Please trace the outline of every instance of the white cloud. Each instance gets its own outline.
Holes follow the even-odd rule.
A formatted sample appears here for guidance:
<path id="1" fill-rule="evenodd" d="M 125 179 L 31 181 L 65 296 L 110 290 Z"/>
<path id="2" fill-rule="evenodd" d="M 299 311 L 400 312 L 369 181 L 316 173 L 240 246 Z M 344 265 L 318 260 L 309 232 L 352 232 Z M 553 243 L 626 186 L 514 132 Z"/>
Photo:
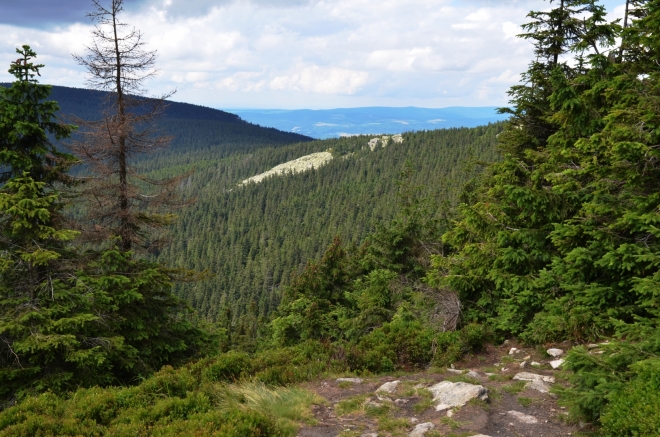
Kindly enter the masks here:
<path id="1" fill-rule="evenodd" d="M 269 86 L 272 90 L 280 90 L 309 92 L 321 94 L 344 94 L 348 95 L 355 94 L 366 82 L 368 78 L 368 73 L 363 71 L 358 71 L 336 68 L 323 68 L 316 65 L 295 70 L 288 75 L 276 77 L 270 81 Z"/>
<path id="2" fill-rule="evenodd" d="M 402 106 L 503 105 L 507 100 L 506 91 L 526 68 L 532 54 L 531 43 L 516 38 L 529 10 L 547 8 L 547 3 L 540 0 L 306 0 L 145 0 L 147 4 L 129 9 L 123 19 L 144 32 L 149 48 L 158 50 L 160 75 L 147 86 L 155 94 L 178 88 L 176 99 L 216 107 L 325 108 L 381 105 Z M 84 53 L 83 45 L 90 42 L 90 23 L 82 16 L 80 23 L 44 31 L 0 24 L 0 81 L 12 80 L 2 67 L 15 59 L 14 48 L 23 43 L 31 44 L 39 54 L 38 60 L 46 64 L 43 81 L 68 86 L 84 86 L 85 73 L 70 57 L 70 53 Z M 621 4 L 620 0 L 606 0 L 614 6 Z M 621 16 L 619 7 L 612 16 Z"/>

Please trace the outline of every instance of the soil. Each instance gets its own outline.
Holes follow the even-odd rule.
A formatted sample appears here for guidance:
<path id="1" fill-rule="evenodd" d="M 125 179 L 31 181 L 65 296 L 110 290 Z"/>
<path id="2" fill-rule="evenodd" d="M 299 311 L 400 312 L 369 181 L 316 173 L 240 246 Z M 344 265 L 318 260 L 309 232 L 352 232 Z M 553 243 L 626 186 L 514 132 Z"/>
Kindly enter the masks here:
<path id="1" fill-rule="evenodd" d="M 566 383 L 560 370 L 553 370 L 548 362 L 557 359 L 546 354 L 545 350 L 525 348 L 507 340 L 501 347 L 491 346 L 481 353 L 454 364 L 454 369 L 430 369 L 424 372 L 362 378 L 362 383 L 337 382 L 334 378 L 305 383 L 304 387 L 316 393 L 326 400 L 325 404 L 314 406 L 313 412 L 318 424 L 311 426 L 306 426 L 299 431 L 299 437 L 400 437 L 407 436 L 418 424 L 430 422 L 434 425 L 433 430 L 426 433 L 426 437 L 483 435 L 493 437 L 516 436 L 564 436 L 573 435 L 580 431 L 588 431 L 566 421 L 566 410 L 558 405 L 555 394 L 542 392 L 529 388 L 522 388 L 523 383 L 511 379 L 518 373 L 525 372 L 554 377 L 556 382 L 548 386 Z M 488 389 L 489 401 L 472 401 L 464 406 L 453 409 L 448 416 L 448 410 L 436 411 L 428 393 L 423 390 L 443 380 L 460 381 L 482 385 Z M 395 392 L 391 394 L 375 393 L 384 382 L 400 381 Z M 535 423 L 526 423 L 518 418 L 511 411 L 534 417 Z M 346 400 L 353 400 L 354 411 L 346 412 Z M 571 345 L 554 345 L 567 351 Z M 467 376 L 467 371 L 475 371 L 478 375 Z M 531 362 L 537 362 L 541 366 L 531 366 Z M 512 348 L 518 349 L 511 353 Z"/>

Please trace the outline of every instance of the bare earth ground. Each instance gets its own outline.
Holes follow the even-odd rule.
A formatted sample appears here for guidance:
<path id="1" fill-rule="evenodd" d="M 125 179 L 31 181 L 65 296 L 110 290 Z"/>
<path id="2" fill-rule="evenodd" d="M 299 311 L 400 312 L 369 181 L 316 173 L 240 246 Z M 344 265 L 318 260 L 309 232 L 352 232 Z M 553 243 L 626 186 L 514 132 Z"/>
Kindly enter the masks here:
<path id="1" fill-rule="evenodd" d="M 499 347 L 489 347 L 482 353 L 455 364 L 455 370 L 433 369 L 421 373 L 363 378 L 361 383 L 337 382 L 335 378 L 305 383 L 304 387 L 318 394 L 327 401 L 325 405 L 316 405 L 313 412 L 318 423 L 313 426 L 306 426 L 299 431 L 299 437 L 399 437 L 408 436 L 418 424 L 431 422 L 435 427 L 426 433 L 426 437 L 452 436 L 456 437 L 479 436 L 501 437 L 510 436 L 562 436 L 573 435 L 580 430 L 577 425 L 568 424 L 562 418 L 566 416 L 566 410 L 557 405 L 555 395 L 524 387 L 525 383 L 511 379 L 518 373 L 525 372 L 555 377 L 556 383 L 547 385 L 565 384 L 561 371 L 552 369 L 548 362 L 557 359 L 548 356 L 543 349 L 522 348 L 510 341 Z M 481 385 L 488 389 L 489 399 L 485 402 L 474 399 L 464 406 L 452 410 L 449 417 L 446 410 L 436 411 L 429 392 L 424 389 L 444 380 L 455 382 L 461 381 Z M 384 383 L 399 380 L 395 393 L 388 394 L 375 391 Z M 530 416 L 535 423 L 525 423 L 511 411 Z M 558 345 L 560 349 L 567 350 L 569 345 Z M 538 362 L 540 366 L 531 366 L 531 362 Z M 512 346 L 519 349 L 510 354 Z M 457 369 L 463 370 L 464 374 L 457 373 Z M 468 376 L 470 370 L 476 372 Z"/>

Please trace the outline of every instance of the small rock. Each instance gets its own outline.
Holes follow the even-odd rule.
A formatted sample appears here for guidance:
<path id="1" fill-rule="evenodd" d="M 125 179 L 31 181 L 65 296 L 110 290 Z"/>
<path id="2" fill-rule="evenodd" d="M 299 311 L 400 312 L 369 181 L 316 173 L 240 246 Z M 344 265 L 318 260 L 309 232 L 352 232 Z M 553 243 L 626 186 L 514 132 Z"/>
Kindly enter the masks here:
<path id="1" fill-rule="evenodd" d="M 377 394 L 376 396 L 378 400 L 385 402 L 392 402 L 392 401 L 389 397 L 385 396 L 382 396 Z"/>
<path id="2" fill-rule="evenodd" d="M 419 420 L 419 419 L 415 417 L 411 417 L 410 420 L 410 422 L 414 424 L 420 421 Z"/>
<path id="3" fill-rule="evenodd" d="M 599 347 L 599 345 L 598 344 L 594 344 L 592 343 L 587 345 L 587 349 L 591 349 Z"/>
<path id="4" fill-rule="evenodd" d="M 543 381 L 539 379 L 539 380 L 528 381 L 525 386 L 525 388 L 536 390 L 542 393 L 549 393 L 550 387 Z"/>
<path id="5" fill-rule="evenodd" d="M 481 379 L 482 377 L 480 374 L 475 371 L 472 370 L 468 372 L 467 375 L 469 377 L 477 379 Z"/>
<path id="6" fill-rule="evenodd" d="M 364 381 L 360 378 L 339 378 L 335 381 L 339 383 L 342 382 L 348 382 L 358 384 L 360 384 Z"/>
<path id="7" fill-rule="evenodd" d="M 508 368 L 505 367 L 501 369 L 501 372 L 504 372 L 508 371 Z"/>
<path id="8" fill-rule="evenodd" d="M 536 374 L 528 372 L 522 372 L 517 374 L 512 378 L 515 380 L 527 381 L 526 388 L 533 389 L 543 393 L 548 393 L 550 388 L 546 383 L 554 383 L 555 381 L 554 377 L 541 375 Z"/>
<path id="9" fill-rule="evenodd" d="M 531 366 L 535 367 L 539 367 L 542 365 L 538 362 L 536 362 L 534 361 L 530 363 Z"/>
<path id="10" fill-rule="evenodd" d="M 435 428 L 434 424 L 430 422 L 427 422 L 416 425 L 412 432 L 408 435 L 411 437 L 420 437 L 424 436 L 425 433 Z"/>
<path id="11" fill-rule="evenodd" d="M 528 355 L 522 359 L 526 361 L 531 359 L 531 357 L 532 356 Z"/>
<path id="12" fill-rule="evenodd" d="M 545 382 L 551 383 L 555 383 L 555 378 L 551 376 L 540 375 L 529 372 L 522 372 L 517 374 L 512 378 L 515 380 L 521 380 L 530 381 L 539 379 Z"/>
<path id="13" fill-rule="evenodd" d="M 368 401 L 364 403 L 365 407 L 374 408 L 379 408 L 383 406 L 385 404 L 378 402 L 377 402 L 370 400 L 366 400 Z"/>
<path id="14" fill-rule="evenodd" d="M 439 411 L 451 408 L 465 405 L 470 400 L 476 398 L 483 400 L 488 400 L 488 392 L 486 388 L 480 385 L 476 385 L 462 382 L 453 383 L 448 381 L 443 381 L 427 389 L 433 394 L 433 401 L 437 402 L 436 411 Z"/>
<path id="15" fill-rule="evenodd" d="M 520 366 L 521 368 L 525 368 L 527 364 L 527 361 L 524 361 L 520 363 Z"/>
<path id="16" fill-rule="evenodd" d="M 451 409 L 449 410 L 448 410 L 446 414 L 448 418 L 449 417 L 452 417 L 454 415 L 454 411 Z"/>
<path id="17" fill-rule="evenodd" d="M 518 349 L 514 347 L 512 347 L 509 352 L 509 355 L 513 355 L 513 354 L 517 353 Z"/>
<path id="18" fill-rule="evenodd" d="M 557 357 L 561 356 L 564 352 L 563 350 L 555 348 L 551 348 L 546 351 L 548 354 L 549 355 L 556 358 Z"/>
<path id="19" fill-rule="evenodd" d="M 538 423 L 538 419 L 533 416 L 522 413 L 517 411 L 511 410 L 507 412 L 507 413 L 512 416 L 517 420 L 520 422 L 528 424 L 533 424 Z"/>
<path id="20" fill-rule="evenodd" d="M 565 361 L 564 359 L 560 359 L 552 361 L 549 363 L 553 369 L 557 369 L 562 366 Z"/>
<path id="21" fill-rule="evenodd" d="M 360 436 L 361 437 L 378 437 L 378 434 L 376 433 L 365 433 Z"/>
<path id="22" fill-rule="evenodd" d="M 410 401 L 407 399 L 397 399 L 393 402 L 398 405 L 402 405 L 407 403 Z"/>
<path id="23" fill-rule="evenodd" d="M 425 387 L 425 385 L 420 383 L 421 384 L 416 384 L 413 388 L 417 389 L 421 389 Z"/>
<path id="24" fill-rule="evenodd" d="M 495 375 L 495 373 L 490 373 L 486 372 L 485 375 L 488 377 Z"/>
<path id="25" fill-rule="evenodd" d="M 462 370 L 451 368 L 450 368 L 445 369 L 449 372 L 457 374 L 463 374 L 464 371 Z"/>
<path id="26" fill-rule="evenodd" d="M 387 382 L 380 386 L 376 391 L 377 392 L 393 393 L 395 392 L 400 381 L 396 380 L 396 381 Z"/>

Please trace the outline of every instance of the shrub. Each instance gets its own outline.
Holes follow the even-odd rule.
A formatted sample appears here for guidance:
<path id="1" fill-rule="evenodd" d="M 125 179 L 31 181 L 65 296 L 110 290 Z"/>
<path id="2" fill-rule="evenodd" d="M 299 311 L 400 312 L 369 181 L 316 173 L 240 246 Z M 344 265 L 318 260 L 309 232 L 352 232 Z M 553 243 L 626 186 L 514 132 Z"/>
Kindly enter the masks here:
<path id="1" fill-rule="evenodd" d="M 655 436 L 660 435 L 660 360 L 655 359 L 634 367 L 641 368 L 638 374 L 631 382 L 621 389 L 616 391 L 610 396 L 608 404 L 601 419 L 605 435 L 614 437 L 637 436 Z"/>

